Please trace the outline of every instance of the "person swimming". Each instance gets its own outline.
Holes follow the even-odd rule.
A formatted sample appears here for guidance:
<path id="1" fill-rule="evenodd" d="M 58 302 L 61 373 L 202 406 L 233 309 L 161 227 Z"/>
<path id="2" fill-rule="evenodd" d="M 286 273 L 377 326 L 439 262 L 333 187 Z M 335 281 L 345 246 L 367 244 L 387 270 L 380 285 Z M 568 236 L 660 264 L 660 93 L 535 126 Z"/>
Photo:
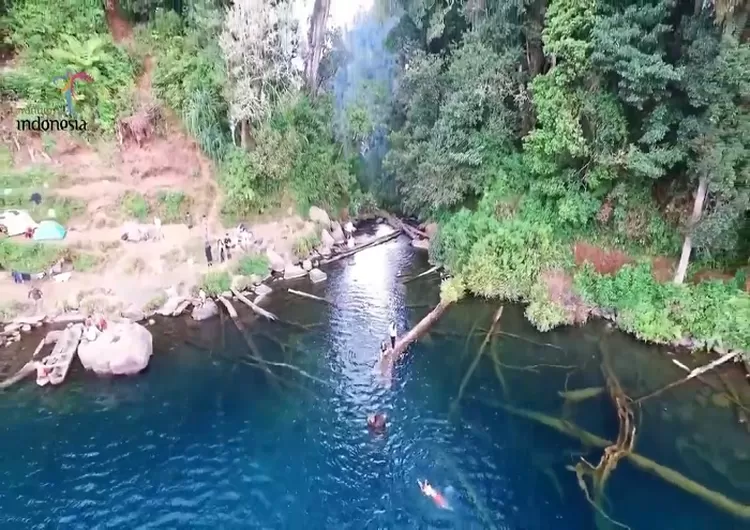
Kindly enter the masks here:
<path id="1" fill-rule="evenodd" d="M 377 434 L 382 434 L 386 431 L 386 427 L 387 417 L 384 413 L 376 413 L 368 416 L 367 421 L 368 428 L 372 433 Z"/>
<path id="2" fill-rule="evenodd" d="M 435 504 L 440 508 L 450 510 L 451 508 L 446 500 L 441 493 L 434 489 L 432 485 L 431 486 L 427 480 L 423 481 L 418 479 L 417 481 L 423 494 L 428 497 L 432 499 Z"/>

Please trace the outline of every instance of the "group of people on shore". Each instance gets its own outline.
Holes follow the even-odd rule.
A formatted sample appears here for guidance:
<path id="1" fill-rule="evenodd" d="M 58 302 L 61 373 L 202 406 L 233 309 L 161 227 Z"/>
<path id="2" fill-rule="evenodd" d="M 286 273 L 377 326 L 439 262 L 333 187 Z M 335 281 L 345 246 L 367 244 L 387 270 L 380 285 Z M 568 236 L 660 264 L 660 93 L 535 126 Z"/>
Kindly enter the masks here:
<path id="1" fill-rule="evenodd" d="M 234 241 L 230 236 L 228 231 L 224 235 L 219 237 L 215 242 L 216 251 L 220 264 L 232 259 L 232 249 L 236 246 Z M 205 215 L 202 217 L 204 230 L 204 251 L 208 267 L 212 267 L 214 254 L 213 251 L 213 246 L 209 237 L 208 219 Z M 237 230 L 241 239 L 246 232 L 244 225 L 240 224 Z"/>

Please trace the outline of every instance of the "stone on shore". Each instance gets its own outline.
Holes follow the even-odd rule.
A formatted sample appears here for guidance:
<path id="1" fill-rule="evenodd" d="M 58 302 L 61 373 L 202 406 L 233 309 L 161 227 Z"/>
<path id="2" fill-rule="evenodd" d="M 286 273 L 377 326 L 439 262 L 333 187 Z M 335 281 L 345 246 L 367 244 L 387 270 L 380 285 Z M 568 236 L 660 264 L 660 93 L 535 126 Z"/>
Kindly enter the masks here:
<path id="1" fill-rule="evenodd" d="M 319 283 L 325 281 L 327 278 L 327 274 L 319 269 L 313 269 L 309 271 L 310 280 L 314 283 Z"/>
<path id="2" fill-rule="evenodd" d="M 288 264 L 284 270 L 284 279 L 293 279 L 302 277 L 307 274 L 305 270 L 301 267 L 296 265 Z"/>
<path id="3" fill-rule="evenodd" d="M 169 298 L 161 308 L 156 311 L 158 315 L 167 316 L 171 316 L 177 311 L 180 306 L 185 300 L 185 298 L 181 296 L 174 296 Z"/>
<path id="4" fill-rule="evenodd" d="M 324 245 L 318 249 L 319 254 L 324 257 L 330 257 L 332 253 L 331 246 L 325 245 Z"/>
<path id="5" fill-rule="evenodd" d="M 411 243 L 412 247 L 424 250 L 429 250 L 430 240 L 428 239 L 414 239 Z"/>
<path id="6" fill-rule="evenodd" d="M 305 271 L 309 271 L 313 268 L 311 260 L 307 259 L 304 259 L 302 263 L 302 267 Z"/>
<path id="7" fill-rule="evenodd" d="M 331 234 L 334 241 L 339 244 L 344 243 L 345 239 L 344 233 L 341 226 L 338 222 L 333 222 L 331 226 Z"/>
<path id="8" fill-rule="evenodd" d="M 82 364 L 85 368 L 101 375 L 132 375 L 138 373 L 147 367 L 153 348 L 153 341 L 151 333 L 143 326 L 129 321 L 113 322 L 92 342 L 82 341 L 78 348 L 78 354 Z"/>
<path id="9" fill-rule="evenodd" d="M 219 310 L 215 302 L 211 299 L 207 299 L 206 302 L 193 308 L 191 316 L 193 320 L 202 321 L 218 315 Z"/>
<path id="10" fill-rule="evenodd" d="M 259 284 L 261 285 L 256 286 L 254 290 L 256 295 L 259 296 L 264 296 L 271 293 L 272 292 L 272 288 L 264 284 Z"/>
<path id="11" fill-rule="evenodd" d="M 434 239 L 438 232 L 439 228 L 438 224 L 436 223 L 428 223 L 424 225 L 424 229 L 423 230 L 428 237 L 430 239 Z"/>
<path id="12" fill-rule="evenodd" d="M 177 309 L 172 313 L 172 316 L 176 317 L 182 315 L 189 305 L 191 305 L 192 301 L 187 299 L 182 301 L 182 303 L 178 305 Z"/>
<path id="13" fill-rule="evenodd" d="M 321 224 L 325 226 L 329 226 L 331 221 L 327 213 L 322 209 L 315 206 L 311 206 L 309 212 L 309 216 L 312 221 Z"/>
<path id="14" fill-rule="evenodd" d="M 321 243 L 323 247 L 327 247 L 329 248 L 334 246 L 336 242 L 332 235 L 331 235 L 327 229 L 323 229 L 321 232 Z"/>
<path id="15" fill-rule="evenodd" d="M 5 325 L 4 330 L 5 333 L 13 333 L 16 331 L 21 329 L 22 325 L 23 324 L 17 323 L 12 323 Z"/>
<path id="16" fill-rule="evenodd" d="M 270 248 L 266 248 L 266 254 L 272 271 L 277 272 L 284 272 L 285 263 L 283 258 L 273 250 Z"/>
<path id="17" fill-rule="evenodd" d="M 145 319 L 145 314 L 137 305 L 131 304 L 130 306 L 121 312 L 122 317 L 132 321 L 137 322 Z"/>

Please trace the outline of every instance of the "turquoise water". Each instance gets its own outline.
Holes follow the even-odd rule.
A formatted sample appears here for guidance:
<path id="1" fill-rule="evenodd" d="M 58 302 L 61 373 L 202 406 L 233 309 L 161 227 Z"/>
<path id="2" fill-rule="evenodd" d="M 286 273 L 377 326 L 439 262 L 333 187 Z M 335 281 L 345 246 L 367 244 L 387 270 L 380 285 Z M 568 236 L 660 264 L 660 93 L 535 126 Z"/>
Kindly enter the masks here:
<path id="1" fill-rule="evenodd" d="M 400 241 L 363 251 L 330 271 L 327 284 L 313 288 L 303 281 L 297 288 L 329 297 L 336 307 L 275 292 L 265 306 L 289 323 L 267 323 L 242 314 L 255 350 L 267 361 L 290 364 L 306 373 L 277 364 L 259 368 L 248 345 L 228 318 L 202 325 L 170 319 L 155 327 L 155 353 L 148 371 L 135 379 L 100 380 L 77 369 L 63 388 L 42 390 L 31 383 L 6 393 L 0 401 L 0 528 L 110 528 L 407 529 L 428 528 L 542 530 L 587 530 L 596 528 L 594 513 L 578 488 L 574 474 L 564 468 L 584 456 L 596 463 L 601 451 L 588 451 L 577 441 L 503 411 L 495 405 L 504 402 L 561 416 L 560 389 L 601 385 L 597 356 L 600 347 L 613 348 L 625 386 L 660 370 L 635 371 L 632 355 L 648 350 L 625 337 L 596 326 L 541 335 L 527 328 L 520 308 L 506 307 L 502 329 L 553 347 L 499 335 L 492 343 L 505 364 L 506 396 L 488 359 L 482 359 L 457 405 L 458 388 L 484 337 L 464 338 L 476 319 L 485 329 L 496 307 L 473 301 L 452 309 L 397 369 L 394 385 L 388 390 L 373 369 L 379 346 L 391 317 L 404 329 L 421 317 L 437 299 L 435 278 L 403 284 L 397 275 L 424 270 L 425 263 Z M 750 500 L 744 481 L 750 482 L 746 455 L 732 454 L 701 461 L 675 446 L 675 439 L 687 440 L 681 448 L 699 446 L 699 434 L 726 427 L 725 441 L 748 434 L 734 431 L 730 410 L 697 406 L 686 411 L 700 387 L 686 387 L 671 401 L 661 401 L 646 409 L 637 450 L 747 504 Z M 622 462 L 607 487 L 609 515 L 636 530 L 739 529 L 748 525 Z M 579 403 L 570 415 L 577 423 L 602 436 L 615 437 L 616 426 L 611 407 L 605 398 Z M 428 479 L 451 503 L 453 511 L 439 510 L 420 493 L 416 479 Z M 364 418 L 375 410 L 387 411 L 390 425 L 386 437 L 370 436 Z M 736 472 L 730 482 L 711 465 L 720 461 Z M 679 375 L 667 366 L 663 377 Z"/>

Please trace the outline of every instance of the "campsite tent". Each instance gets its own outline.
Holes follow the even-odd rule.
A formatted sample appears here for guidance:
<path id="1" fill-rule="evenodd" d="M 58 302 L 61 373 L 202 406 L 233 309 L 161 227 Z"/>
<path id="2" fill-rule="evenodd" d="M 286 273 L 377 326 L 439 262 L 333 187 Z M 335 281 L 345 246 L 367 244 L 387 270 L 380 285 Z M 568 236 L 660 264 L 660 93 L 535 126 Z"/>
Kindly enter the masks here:
<path id="1" fill-rule="evenodd" d="M 66 229 L 61 225 L 55 221 L 49 220 L 41 221 L 34 232 L 33 239 L 38 241 L 41 240 L 61 240 L 65 238 L 66 233 Z"/>
<path id="2" fill-rule="evenodd" d="M 6 210 L 1 212 L 0 213 L 0 224 L 7 228 L 7 236 L 15 236 L 23 234 L 27 231 L 28 228 L 33 228 L 37 227 L 37 224 L 26 210 Z"/>

